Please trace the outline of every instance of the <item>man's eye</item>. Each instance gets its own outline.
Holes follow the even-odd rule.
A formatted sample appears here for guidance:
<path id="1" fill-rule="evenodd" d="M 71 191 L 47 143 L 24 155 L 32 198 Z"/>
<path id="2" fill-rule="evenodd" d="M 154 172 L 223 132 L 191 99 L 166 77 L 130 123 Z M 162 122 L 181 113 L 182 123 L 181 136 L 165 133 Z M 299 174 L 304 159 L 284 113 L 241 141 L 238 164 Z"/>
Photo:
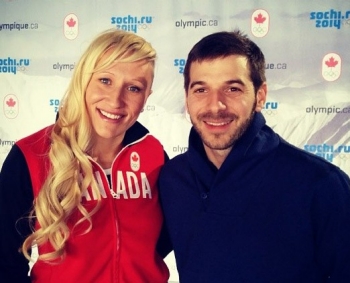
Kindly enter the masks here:
<path id="1" fill-rule="evenodd" d="M 230 87 L 229 90 L 230 92 L 234 92 L 241 91 L 239 88 L 235 87 Z"/>
<path id="2" fill-rule="evenodd" d="M 128 87 L 128 90 L 134 92 L 140 92 L 141 90 L 139 87 L 135 86 L 132 86 Z"/>
<path id="3" fill-rule="evenodd" d="M 197 88 L 199 89 L 195 89 L 194 92 L 197 93 L 204 93 L 205 91 L 205 89 L 203 88 Z"/>
<path id="4" fill-rule="evenodd" d="M 111 83 L 110 79 L 104 78 L 102 78 L 100 79 L 101 83 L 108 85 L 112 84 Z"/>

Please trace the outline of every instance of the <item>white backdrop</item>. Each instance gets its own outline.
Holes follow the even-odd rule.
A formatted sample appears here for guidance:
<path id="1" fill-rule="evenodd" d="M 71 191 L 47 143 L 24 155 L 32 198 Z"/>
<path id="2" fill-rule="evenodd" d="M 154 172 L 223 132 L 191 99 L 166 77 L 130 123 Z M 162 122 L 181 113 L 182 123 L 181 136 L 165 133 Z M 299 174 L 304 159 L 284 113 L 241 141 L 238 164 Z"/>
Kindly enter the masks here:
<path id="1" fill-rule="evenodd" d="M 172 157 L 186 150 L 190 124 L 184 109 L 183 70 L 188 51 L 198 40 L 212 32 L 239 28 L 249 35 L 262 49 L 266 57 L 266 67 L 268 82 L 268 100 L 263 111 L 269 125 L 292 144 L 318 155 L 337 165 L 350 175 L 350 2 L 341 0 L 296 0 L 290 1 L 248 0 L 244 1 L 234 0 L 130 0 L 126 1 L 102 0 L 51 1 L 47 0 L 0 0 L 0 103 L 0 167 L 14 142 L 54 121 L 59 102 L 65 91 L 76 62 L 91 40 L 101 31 L 113 27 L 130 30 L 146 38 L 158 51 L 156 75 L 152 94 L 139 120 L 157 137 L 161 140 L 169 156 Z M 171 271 L 171 281 L 178 281 L 173 255 L 166 258 Z"/>

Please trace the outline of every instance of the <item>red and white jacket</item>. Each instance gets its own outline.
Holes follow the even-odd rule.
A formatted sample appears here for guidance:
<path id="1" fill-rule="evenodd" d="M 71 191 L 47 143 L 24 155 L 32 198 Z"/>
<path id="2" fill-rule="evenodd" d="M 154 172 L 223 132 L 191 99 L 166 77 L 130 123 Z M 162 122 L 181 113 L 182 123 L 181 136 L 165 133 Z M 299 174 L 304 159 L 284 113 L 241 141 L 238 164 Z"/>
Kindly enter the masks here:
<path id="1" fill-rule="evenodd" d="M 163 221 L 161 209 L 158 199 L 157 179 L 160 169 L 165 161 L 165 153 L 159 141 L 151 135 L 138 121 L 127 133 L 124 142 L 124 147 L 115 158 L 111 167 L 110 186 L 105 171 L 95 162 L 90 158 L 95 177 L 99 187 L 101 198 L 101 205 L 98 211 L 92 217 L 92 229 L 88 233 L 84 233 L 88 225 L 87 221 L 74 227 L 76 220 L 82 217 L 78 211 L 70 216 L 68 225 L 71 229 L 71 234 L 66 244 L 66 258 L 58 264 L 50 264 L 39 260 L 34 265 L 31 271 L 31 282 L 42 283 L 97 282 L 106 283 L 111 282 L 134 283 L 143 282 L 162 283 L 167 282 L 170 274 L 162 258 L 156 251 L 156 247 Z M 40 130 L 36 133 L 15 143 L 22 151 L 29 169 L 34 197 L 37 195 L 47 175 L 50 165 L 47 155 L 50 145 L 50 133 L 52 126 Z M 98 197 L 89 190 L 82 196 L 82 203 L 89 212 L 96 204 Z M 50 249 L 49 244 L 39 248 L 39 254 Z"/>

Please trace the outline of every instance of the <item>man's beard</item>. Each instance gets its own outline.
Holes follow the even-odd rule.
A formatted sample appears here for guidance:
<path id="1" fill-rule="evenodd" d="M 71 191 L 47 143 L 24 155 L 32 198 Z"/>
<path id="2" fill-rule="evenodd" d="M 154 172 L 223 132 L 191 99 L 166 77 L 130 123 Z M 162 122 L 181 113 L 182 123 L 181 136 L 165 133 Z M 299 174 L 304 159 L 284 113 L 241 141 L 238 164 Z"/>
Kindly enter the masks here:
<path id="1" fill-rule="evenodd" d="M 201 138 L 203 143 L 209 148 L 215 150 L 224 150 L 233 147 L 236 143 L 246 131 L 250 125 L 254 117 L 255 113 L 256 103 L 256 99 L 250 113 L 248 118 L 243 121 L 233 133 L 230 133 L 229 138 L 226 142 L 222 143 L 222 134 L 215 134 L 211 136 L 215 138 L 213 142 L 212 139 L 206 139 L 205 135 L 200 129 L 198 125 L 191 119 L 194 128 L 197 132 Z M 228 114 L 224 111 L 220 111 L 214 115 L 213 113 L 209 112 L 204 113 L 198 116 L 198 120 L 202 121 L 204 117 L 205 118 L 229 118 L 233 120 L 233 121 L 238 120 L 238 116 L 234 114 Z"/>

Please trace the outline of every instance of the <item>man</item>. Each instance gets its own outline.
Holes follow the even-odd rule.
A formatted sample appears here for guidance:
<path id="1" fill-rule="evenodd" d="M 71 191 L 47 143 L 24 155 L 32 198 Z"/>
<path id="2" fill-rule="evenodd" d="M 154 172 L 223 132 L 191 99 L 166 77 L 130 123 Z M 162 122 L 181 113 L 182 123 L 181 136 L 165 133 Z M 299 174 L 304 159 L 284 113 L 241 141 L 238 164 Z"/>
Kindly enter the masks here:
<path id="1" fill-rule="evenodd" d="M 175 157 L 164 166 L 159 179 L 161 197 L 167 225 L 173 245 L 179 276 L 181 283 L 233 283 L 238 282 L 261 283 L 311 283 L 315 282 L 350 283 L 350 181 L 348 176 L 337 167 L 320 158 L 303 151 L 287 143 L 265 124 L 261 111 L 266 100 L 267 89 L 264 56 L 259 47 L 239 31 L 221 32 L 212 34 L 200 40 L 189 53 L 184 72 L 187 109 L 193 125 L 190 134 L 188 151 Z"/>

